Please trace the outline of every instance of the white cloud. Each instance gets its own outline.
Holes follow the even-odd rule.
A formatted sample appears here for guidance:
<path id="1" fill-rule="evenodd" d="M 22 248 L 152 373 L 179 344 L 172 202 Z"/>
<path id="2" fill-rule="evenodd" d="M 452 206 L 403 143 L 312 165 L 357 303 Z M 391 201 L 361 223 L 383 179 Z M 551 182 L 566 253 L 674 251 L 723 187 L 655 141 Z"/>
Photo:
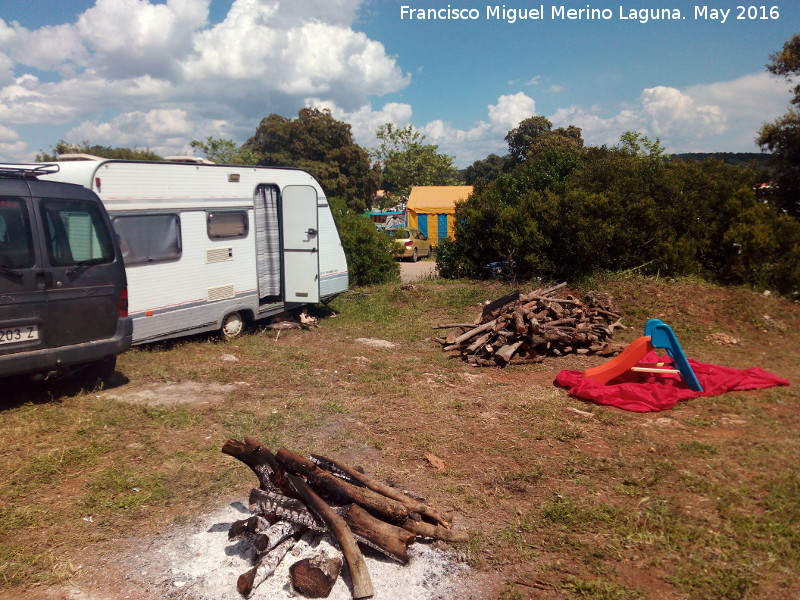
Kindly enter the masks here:
<path id="1" fill-rule="evenodd" d="M 742 76 L 734 80 L 690 87 L 683 90 L 665 86 L 657 86 L 643 90 L 636 103 L 608 116 L 598 107 L 584 107 L 575 105 L 558 109 L 550 118 L 557 127 L 573 124 L 582 128 L 584 139 L 591 144 L 615 145 L 624 131 L 634 130 L 653 138 L 659 137 L 668 150 L 675 152 L 704 151 L 715 148 L 722 148 L 729 151 L 758 151 L 753 141 L 763 121 L 774 119 L 785 111 L 788 98 L 786 82 L 763 73 Z"/>
<path id="2" fill-rule="evenodd" d="M 535 109 L 535 101 L 524 93 L 518 92 L 517 94 L 500 96 L 496 105 L 490 105 L 488 108 L 488 115 L 493 128 L 506 128 L 506 131 L 512 129 L 524 119 L 536 114 Z"/>
<path id="3" fill-rule="evenodd" d="M 234 0 L 223 22 L 208 24 L 210 0 L 97 0 L 94 6 L 79 16 L 75 23 L 31 31 L 0 20 L 0 122 L 73 126 L 69 134 L 101 143 L 141 146 L 151 144 L 158 128 L 122 130 L 114 140 L 115 128 L 125 126 L 125 118 L 110 116 L 105 122 L 95 117 L 102 114 L 153 115 L 179 107 L 186 111 L 189 129 L 177 152 L 192 138 L 217 134 L 202 127 L 220 127 L 246 138 L 261 118 L 273 112 L 289 116 L 297 113 L 307 98 L 319 98 L 358 115 L 369 97 L 399 91 L 411 81 L 381 44 L 351 27 L 363 0 Z M 390 116 L 403 117 L 393 108 Z"/>
<path id="4" fill-rule="evenodd" d="M 145 75 L 156 77 L 174 77 L 179 70 L 179 65 L 193 51 L 193 36 L 198 29 L 207 23 L 209 0 L 168 0 L 166 4 L 151 4 L 144 0 L 97 0 L 95 5 L 80 16 L 77 23 L 77 28 L 83 41 L 93 54 L 92 65 L 99 72 L 113 79 Z"/>

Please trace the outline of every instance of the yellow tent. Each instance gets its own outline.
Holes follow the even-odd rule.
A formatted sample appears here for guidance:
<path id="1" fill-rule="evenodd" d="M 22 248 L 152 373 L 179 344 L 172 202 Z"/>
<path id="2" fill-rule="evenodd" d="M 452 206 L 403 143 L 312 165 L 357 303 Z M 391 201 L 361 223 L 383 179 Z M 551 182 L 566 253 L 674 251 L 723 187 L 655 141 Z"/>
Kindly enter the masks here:
<path id="1" fill-rule="evenodd" d="M 428 236 L 434 246 L 438 246 L 438 240 L 442 238 L 453 239 L 455 206 L 456 202 L 463 201 L 473 192 L 473 186 L 414 186 L 411 190 L 407 204 L 408 226 L 419 229 Z"/>

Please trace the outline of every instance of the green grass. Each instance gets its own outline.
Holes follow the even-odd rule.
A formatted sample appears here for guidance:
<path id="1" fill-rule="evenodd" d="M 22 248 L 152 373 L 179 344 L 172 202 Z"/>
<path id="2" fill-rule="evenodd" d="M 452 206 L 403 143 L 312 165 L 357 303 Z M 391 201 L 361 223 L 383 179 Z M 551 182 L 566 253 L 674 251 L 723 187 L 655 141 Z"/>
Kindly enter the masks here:
<path id="1" fill-rule="evenodd" d="M 615 295 L 630 329 L 619 334 L 620 341 L 638 337 L 645 319 L 656 316 L 673 326 L 690 358 L 738 367 L 758 366 L 792 379 L 793 386 L 691 400 L 663 414 L 640 414 L 582 404 L 551 384 L 557 370 L 586 368 L 602 360 L 567 356 L 527 368 L 474 369 L 444 353 L 432 338 L 445 333 L 431 327 L 438 323 L 473 321 L 482 303 L 511 291 L 502 283 L 426 281 L 404 288 L 396 283 L 351 291 L 336 299 L 318 328 L 310 330 L 259 330 L 225 343 L 201 337 L 136 349 L 120 357 L 118 369 L 134 384 L 197 382 L 200 389 L 223 383 L 226 391 L 206 404 L 147 405 L 65 386 L 17 387 L 0 411 L 0 586 L 10 593 L 36 585 L 80 582 L 81 572 L 72 566 L 91 560 L 91 542 L 99 539 L 124 546 L 151 537 L 223 502 L 244 501 L 254 481 L 249 469 L 219 452 L 225 439 L 254 436 L 270 447 L 330 455 L 420 493 L 436 506 L 455 509 L 459 526 L 472 530 L 469 542 L 460 548 L 474 566 L 502 579 L 504 598 L 534 598 L 538 590 L 518 582 L 520 570 L 543 582 L 542 597 L 608 599 L 657 598 L 662 590 L 688 600 L 779 598 L 796 584 L 796 565 L 800 564 L 800 437 L 800 393 L 793 387 L 800 373 L 800 347 L 795 337 L 763 328 L 762 314 L 770 314 L 793 331 L 800 329 L 800 306 L 743 290 L 727 290 L 694 281 L 665 281 L 632 276 L 596 278 L 589 287 Z M 743 340 L 742 346 L 722 347 L 706 342 L 705 335 L 720 330 Z M 354 340 L 364 337 L 396 342 L 394 349 L 373 349 Z M 651 577 L 633 585 L 622 573 L 629 564 Z M 445 471 L 434 470 L 423 455 L 433 453 L 445 462 Z M 592 419 L 572 414 L 567 406 L 591 412 Z M 223 353 L 237 357 L 237 362 L 222 361 Z"/>

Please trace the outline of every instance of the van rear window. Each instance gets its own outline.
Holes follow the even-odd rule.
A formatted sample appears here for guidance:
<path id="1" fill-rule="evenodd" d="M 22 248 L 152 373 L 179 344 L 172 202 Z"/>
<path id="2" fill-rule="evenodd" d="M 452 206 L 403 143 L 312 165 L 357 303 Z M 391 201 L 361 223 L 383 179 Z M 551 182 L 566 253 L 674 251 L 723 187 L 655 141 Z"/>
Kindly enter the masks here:
<path id="1" fill-rule="evenodd" d="M 75 200 L 57 200 L 47 199 L 41 204 L 47 252 L 50 264 L 54 266 L 73 266 L 89 261 L 100 264 L 113 262 L 115 254 L 112 238 L 99 206 L 95 203 Z"/>
<path id="2" fill-rule="evenodd" d="M 0 200 L 0 266 L 13 269 L 28 268 L 33 266 L 35 260 L 28 212 L 23 200 L 4 198 Z"/>
<path id="3" fill-rule="evenodd" d="M 180 221 L 178 214 L 148 214 L 144 215 L 120 216 L 113 219 L 112 223 L 120 239 L 120 244 L 125 265 L 139 264 L 180 259 L 182 252 Z"/>

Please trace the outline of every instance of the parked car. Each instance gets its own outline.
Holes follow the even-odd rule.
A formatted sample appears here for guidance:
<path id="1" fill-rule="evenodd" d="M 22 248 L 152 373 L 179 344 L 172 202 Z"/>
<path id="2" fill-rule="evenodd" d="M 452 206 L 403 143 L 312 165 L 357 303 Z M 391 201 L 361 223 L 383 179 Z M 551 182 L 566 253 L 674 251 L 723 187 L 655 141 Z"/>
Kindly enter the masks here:
<path id="1" fill-rule="evenodd" d="M 421 257 L 430 257 L 432 254 L 432 248 L 431 243 L 427 236 L 418 229 L 401 227 L 397 227 L 384 230 L 386 234 L 394 240 L 398 246 L 398 257 L 408 259 L 414 263 Z"/>
<path id="2" fill-rule="evenodd" d="M 52 165 L 0 165 L 0 377 L 23 374 L 44 378 L 70 372 L 105 378 L 113 374 L 117 355 L 131 347 L 132 323 L 127 314 L 127 285 L 122 256 L 106 210 L 96 194 L 78 185 L 38 180 L 37 176 L 57 168 Z"/>

